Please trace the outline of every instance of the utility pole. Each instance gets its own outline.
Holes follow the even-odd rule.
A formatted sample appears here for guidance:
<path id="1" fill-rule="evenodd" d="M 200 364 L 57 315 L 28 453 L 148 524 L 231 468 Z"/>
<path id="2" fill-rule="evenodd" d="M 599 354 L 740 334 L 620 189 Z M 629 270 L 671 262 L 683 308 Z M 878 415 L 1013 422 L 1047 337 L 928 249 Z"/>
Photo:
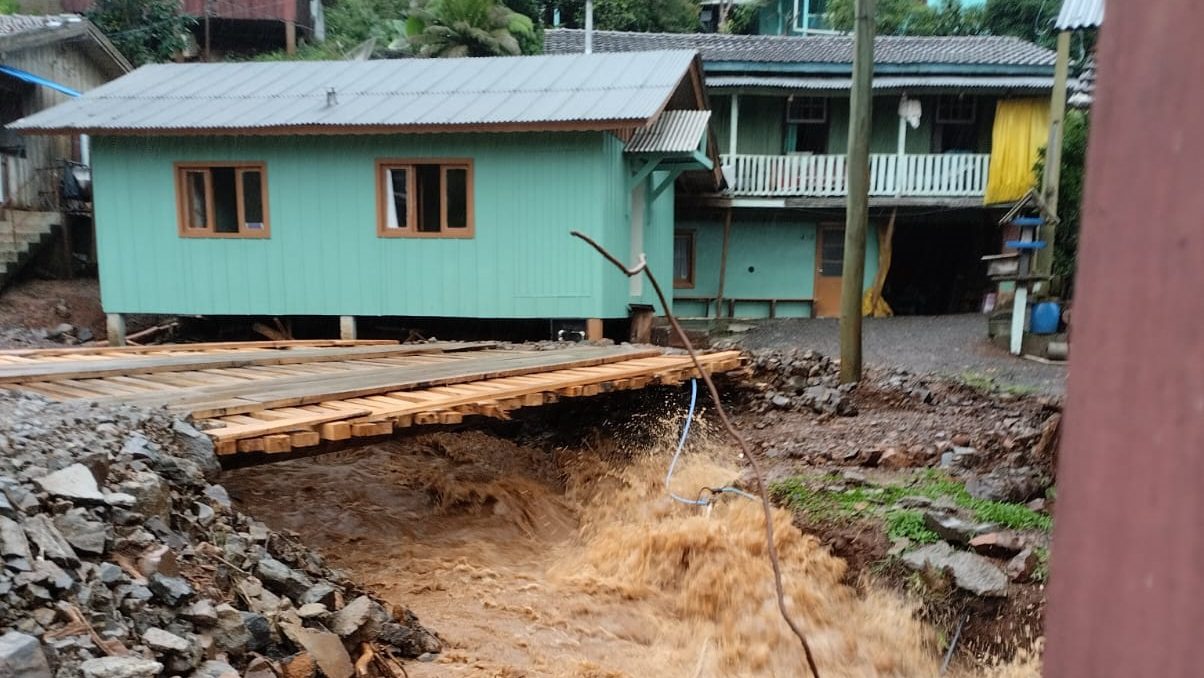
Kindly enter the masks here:
<path id="1" fill-rule="evenodd" d="M 868 224 L 869 160 L 869 145 L 871 130 L 874 26 L 875 0 L 855 0 L 854 52 L 847 167 L 848 177 L 848 193 L 841 290 L 840 345 L 840 383 L 854 383 L 860 380 L 862 372 L 862 296 Z"/>
<path id="2" fill-rule="evenodd" d="M 1057 58 L 1055 66 L 1054 87 L 1051 100 L 1050 115 L 1050 132 L 1046 152 L 1042 199 L 1050 216 L 1056 216 L 1058 211 L 1062 149 L 1064 134 L 1071 31 L 1065 30 L 1059 33 L 1057 41 Z M 1046 247 L 1036 252 L 1036 273 L 1052 276 L 1056 235 L 1056 222 L 1047 218 L 1047 223 L 1042 227 L 1038 239 L 1046 241 Z M 1048 289 L 1048 283 L 1041 281 L 1038 286 Z"/>
<path id="3" fill-rule="evenodd" d="M 204 19 L 204 62 L 211 62 L 211 54 L 210 47 L 211 43 L 210 36 L 210 16 L 212 12 L 212 0 L 206 0 L 204 7 L 205 12 Z"/>
<path id="4" fill-rule="evenodd" d="M 586 0 L 585 5 L 585 16 L 584 53 L 588 54 L 592 53 L 593 27 L 593 0 Z"/>

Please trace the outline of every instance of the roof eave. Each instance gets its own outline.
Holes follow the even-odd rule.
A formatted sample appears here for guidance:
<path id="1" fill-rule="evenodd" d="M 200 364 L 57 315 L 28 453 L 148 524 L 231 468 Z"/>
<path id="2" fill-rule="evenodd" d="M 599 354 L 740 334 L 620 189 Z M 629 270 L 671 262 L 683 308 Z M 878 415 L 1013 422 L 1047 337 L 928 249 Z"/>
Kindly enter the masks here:
<path id="1" fill-rule="evenodd" d="M 612 119 L 608 120 L 593 120 L 526 123 L 509 123 L 461 125 L 453 124 L 425 125 L 319 125 L 205 128 L 118 128 L 75 126 L 61 127 L 43 127 L 25 124 L 20 120 L 10 124 L 9 128 L 28 135 L 152 136 L 276 136 L 355 135 L 457 133 L 565 132 L 611 132 L 631 130 L 648 124 L 652 119 Z"/>
<path id="2" fill-rule="evenodd" d="M 875 63 L 874 74 L 881 75 L 1042 75 L 1053 76 L 1054 64 L 1023 65 L 995 64 L 961 64 L 939 63 L 905 64 Z M 850 75 L 853 70 L 850 63 L 728 61 L 704 61 L 704 72 L 712 73 L 768 74 Z"/>

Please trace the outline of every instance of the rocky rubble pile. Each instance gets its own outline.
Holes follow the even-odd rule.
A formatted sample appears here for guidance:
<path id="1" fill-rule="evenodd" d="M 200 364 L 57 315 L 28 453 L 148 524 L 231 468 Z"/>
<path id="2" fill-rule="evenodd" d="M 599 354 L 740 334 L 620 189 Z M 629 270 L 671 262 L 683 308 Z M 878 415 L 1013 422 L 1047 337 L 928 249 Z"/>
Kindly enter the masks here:
<path id="1" fill-rule="evenodd" d="M 782 350 L 754 351 L 750 353 L 755 385 L 762 395 L 762 411 L 769 409 L 796 410 L 808 409 L 819 414 L 831 414 L 850 416 L 858 414 L 851 397 L 853 385 L 838 385 L 838 365 L 827 357 L 814 351 Z"/>
<path id="2" fill-rule="evenodd" d="M 397 658 L 439 652 L 440 644 L 406 609 L 394 609 L 356 588 L 296 541 L 234 510 L 225 489 L 210 482 L 218 468 L 209 437 L 163 412 L 52 403 L 33 397 L 0 393 L 0 630 L 0 675 L 27 678 L 151 678 L 155 676 L 328 678 L 350 678 L 354 675 L 403 676 Z"/>

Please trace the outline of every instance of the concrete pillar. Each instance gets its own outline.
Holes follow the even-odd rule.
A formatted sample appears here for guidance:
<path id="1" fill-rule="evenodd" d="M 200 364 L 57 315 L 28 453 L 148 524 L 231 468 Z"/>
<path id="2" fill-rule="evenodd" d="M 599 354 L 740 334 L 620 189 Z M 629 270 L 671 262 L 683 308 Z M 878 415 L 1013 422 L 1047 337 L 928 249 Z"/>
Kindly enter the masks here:
<path id="1" fill-rule="evenodd" d="M 124 346 L 127 344 L 126 339 L 126 328 L 124 315 L 116 313 L 110 313 L 106 315 L 106 333 L 108 342 L 110 346 Z"/>
<path id="2" fill-rule="evenodd" d="M 357 336 L 356 320 L 354 316 L 340 316 L 340 339 L 345 340 L 355 340 Z"/>

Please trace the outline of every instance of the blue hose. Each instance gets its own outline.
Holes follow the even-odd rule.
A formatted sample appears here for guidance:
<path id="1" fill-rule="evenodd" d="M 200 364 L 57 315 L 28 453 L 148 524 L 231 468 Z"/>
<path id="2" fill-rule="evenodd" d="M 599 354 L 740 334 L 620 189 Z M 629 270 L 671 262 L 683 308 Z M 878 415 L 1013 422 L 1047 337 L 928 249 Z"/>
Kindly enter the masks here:
<path id="1" fill-rule="evenodd" d="M 670 485 L 672 477 L 687 440 L 696 409 L 698 388 L 696 379 L 691 379 L 691 395 L 688 413 L 674 454 L 665 477 L 665 487 L 669 497 L 680 503 L 695 506 L 707 506 L 713 502 L 710 498 L 703 499 L 700 491 L 700 499 L 690 499 L 678 496 L 672 492 Z M 754 500 L 758 499 L 750 494 L 733 487 L 727 486 L 720 488 L 704 488 L 704 491 L 709 491 L 711 495 L 722 493 L 734 494 Z"/>

